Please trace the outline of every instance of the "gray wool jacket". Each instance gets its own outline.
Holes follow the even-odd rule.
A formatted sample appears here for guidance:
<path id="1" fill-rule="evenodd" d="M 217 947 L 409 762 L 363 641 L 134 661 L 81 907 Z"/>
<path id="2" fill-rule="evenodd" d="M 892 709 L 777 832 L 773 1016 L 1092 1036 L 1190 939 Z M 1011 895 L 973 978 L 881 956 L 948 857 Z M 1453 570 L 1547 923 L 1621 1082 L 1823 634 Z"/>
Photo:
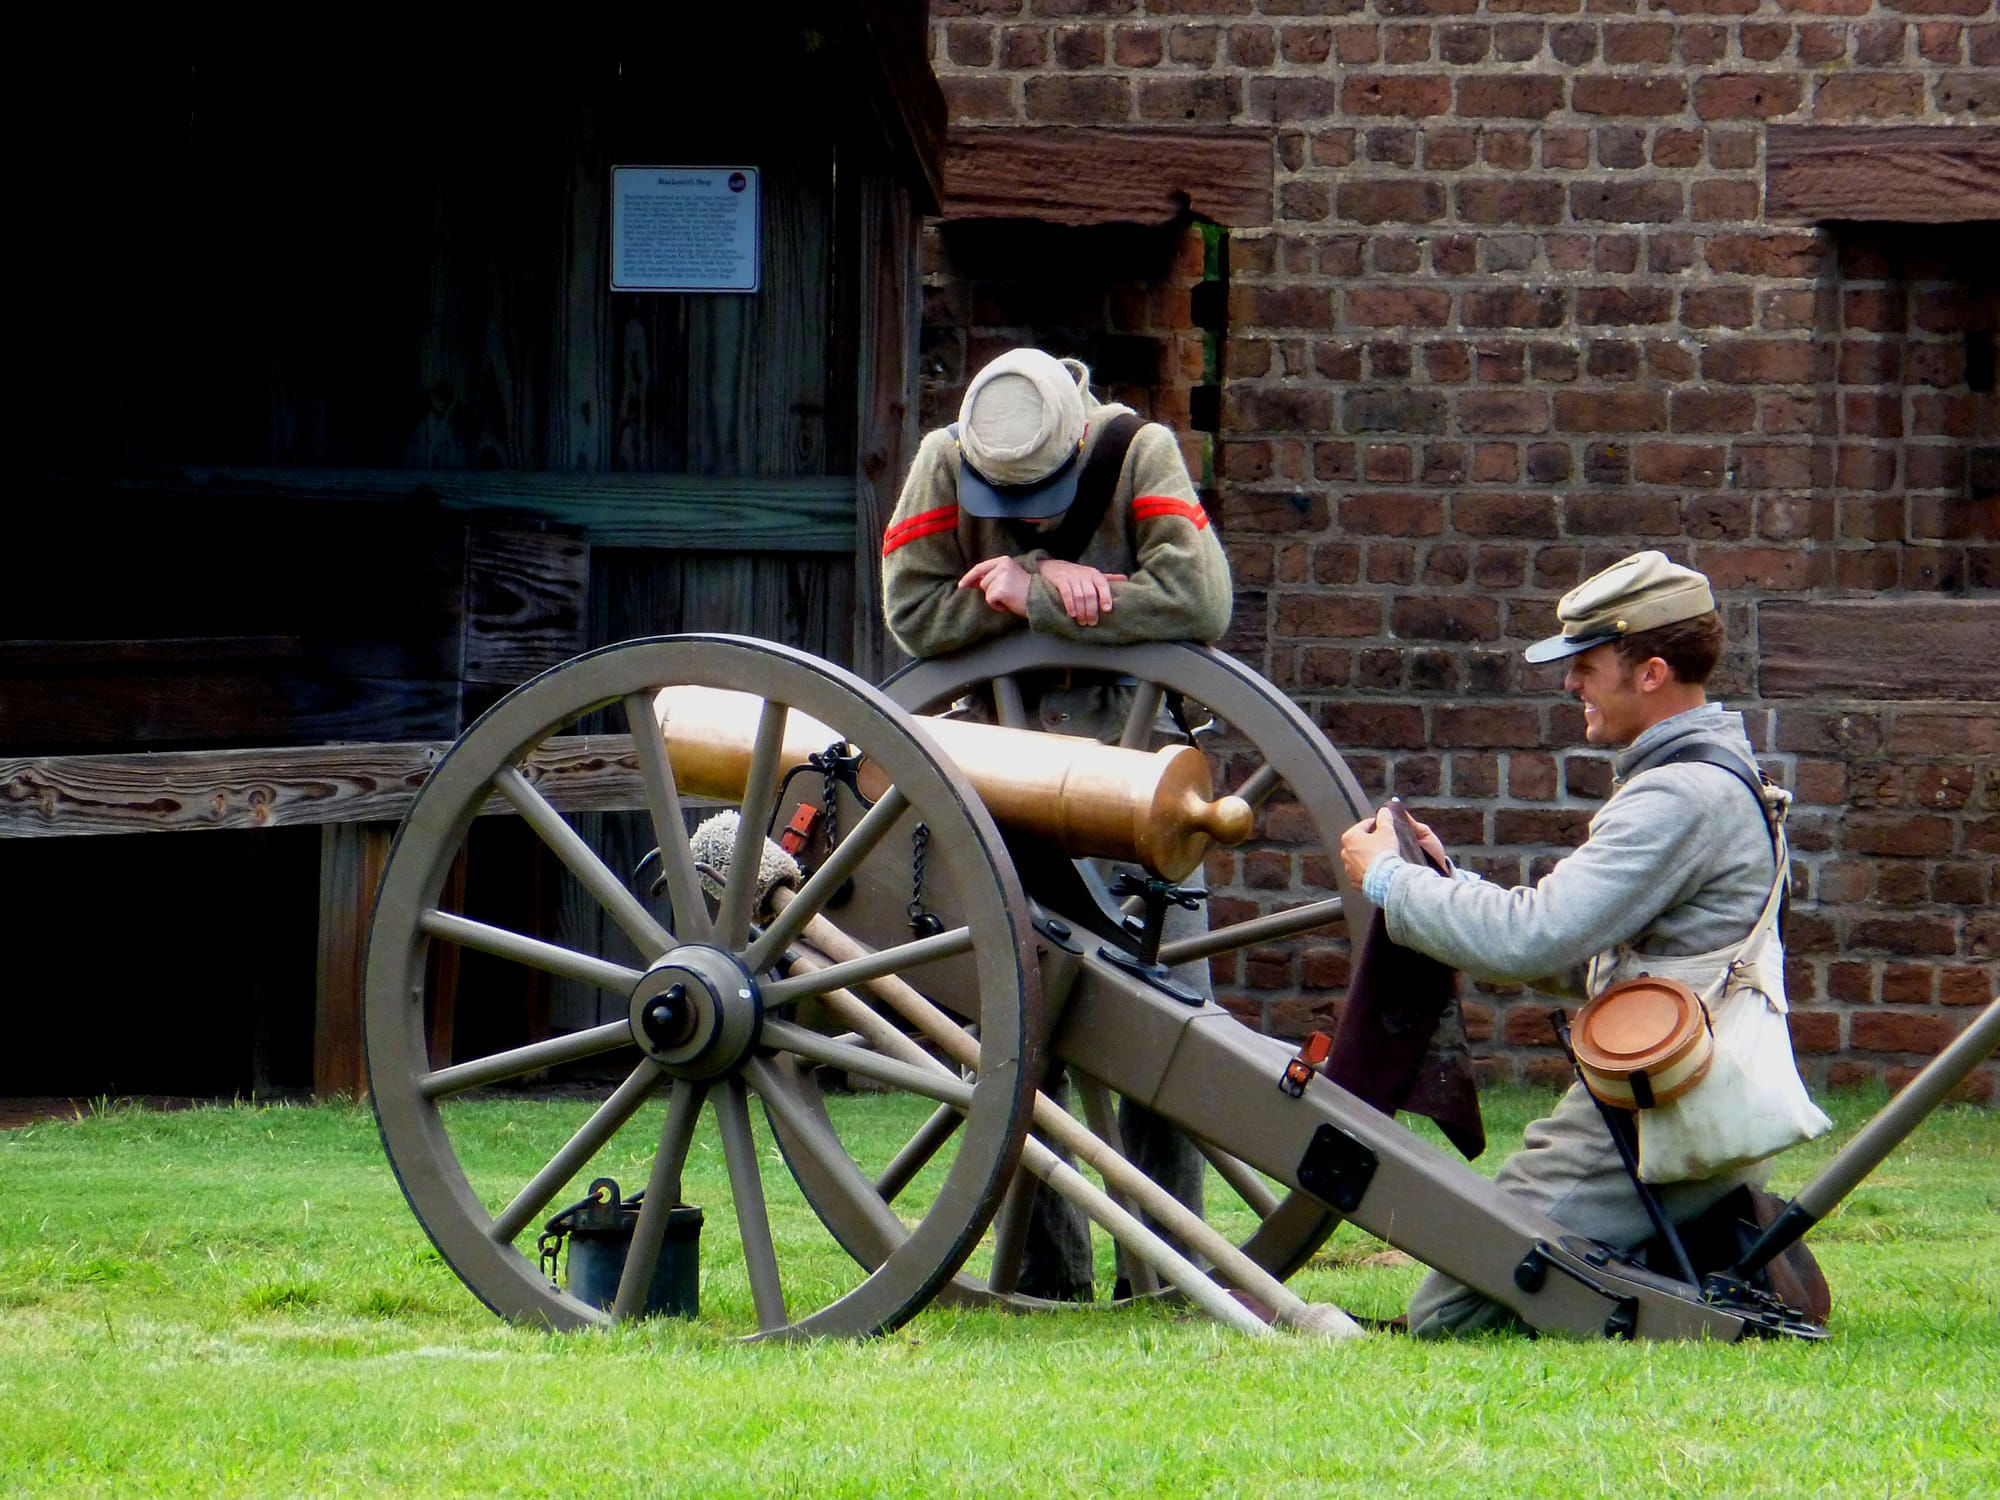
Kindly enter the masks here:
<path id="1" fill-rule="evenodd" d="M 1614 760 L 1615 791 L 1591 821 L 1588 839 L 1533 887 L 1506 888 L 1477 878 L 1452 878 L 1397 860 L 1383 872 L 1371 871 L 1371 890 L 1387 875 L 1382 904 L 1390 938 L 1483 980 L 1517 982 L 1573 993 L 1581 986 L 1580 964 L 1623 943 L 1642 953 L 1682 957 L 1724 948 L 1745 938 L 1759 918 L 1775 875 L 1773 843 L 1764 820 L 1746 788 L 1724 769 L 1704 764 L 1654 765 L 1662 755 L 1697 740 L 1713 743 L 1756 765 L 1740 714 L 1706 703 L 1651 726 Z"/>

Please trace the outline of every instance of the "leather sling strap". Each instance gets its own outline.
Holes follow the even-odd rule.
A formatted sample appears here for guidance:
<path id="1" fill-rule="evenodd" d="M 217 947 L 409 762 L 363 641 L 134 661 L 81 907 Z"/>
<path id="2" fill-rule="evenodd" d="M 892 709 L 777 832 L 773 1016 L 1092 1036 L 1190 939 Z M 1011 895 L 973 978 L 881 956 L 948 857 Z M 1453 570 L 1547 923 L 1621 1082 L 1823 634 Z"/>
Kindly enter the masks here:
<path id="1" fill-rule="evenodd" d="M 1751 792 L 1773 842 L 1775 854 L 1782 860 L 1781 828 L 1764 796 L 1761 778 L 1739 757 L 1711 743 L 1698 741 L 1675 749 L 1647 766 L 1649 770 L 1668 765 L 1695 763 L 1711 765 L 1727 771 Z M 1789 903 L 1789 891 L 1780 893 L 1777 920 L 1781 942 Z"/>
<path id="2" fill-rule="evenodd" d="M 1032 523 L 1007 523 L 1024 550 L 1038 549 L 1067 562 L 1077 562 L 1098 530 L 1109 507 L 1130 445 L 1145 422 L 1135 414 L 1125 413 L 1110 420 L 1102 430 L 1081 471 L 1072 503 L 1056 527 L 1045 532 Z"/>

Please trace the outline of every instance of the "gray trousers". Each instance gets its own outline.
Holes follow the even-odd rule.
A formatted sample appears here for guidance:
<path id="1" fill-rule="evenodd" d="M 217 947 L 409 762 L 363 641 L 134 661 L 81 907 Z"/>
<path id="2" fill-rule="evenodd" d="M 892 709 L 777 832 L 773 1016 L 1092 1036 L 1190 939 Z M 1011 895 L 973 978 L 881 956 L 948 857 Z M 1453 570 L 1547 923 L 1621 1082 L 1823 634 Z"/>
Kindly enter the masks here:
<path id="1" fill-rule="evenodd" d="M 1509 1157 L 1496 1174 L 1495 1183 L 1574 1231 L 1625 1250 L 1650 1238 L 1654 1231 L 1594 1102 L 1580 1083 L 1572 1086 L 1549 1115 L 1529 1125 L 1522 1149 Z M 1442 1336 L 1502 1328 L 1521 1330 L 1527 1326 L 1508 1309 L 1436 1271 L 1422 1282 L 1409 1307 L 1409 1329 L 1420 1336 Z M 1716 1177 L 1655 1186 L 1665 1209 L 1676 1224 L 1699 1214 L 1740 1184 L 1763 1185 L 1770 1165 L 1761 1163 Z"/>

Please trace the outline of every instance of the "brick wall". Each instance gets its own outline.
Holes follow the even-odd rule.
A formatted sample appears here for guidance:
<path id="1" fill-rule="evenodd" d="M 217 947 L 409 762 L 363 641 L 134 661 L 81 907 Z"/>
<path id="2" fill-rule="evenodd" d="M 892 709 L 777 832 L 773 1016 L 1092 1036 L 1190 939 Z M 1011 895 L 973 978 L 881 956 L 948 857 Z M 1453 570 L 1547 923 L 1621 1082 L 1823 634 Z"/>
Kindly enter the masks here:
<path id="1" fill-rule="evenodd" d="M 1814 224 L 1766 219 L 1767 126 L 1982 124 L 2000 122 L 2000 21 L 1990 0 L 933 0 L 933 59 L 957 125 L 1238 126 L 1271 132 L 1276 212 L 1270 226 L 1232 231 L 1216 477 L 1240 597 L 1232 648 L 1312 709 L 1372 793 L 1399 792 L 1429 811 L 1469 862 L 1506 880 L 1530 879 L 1576 840 L 1609 781 L 1553 671 L 1524 668 L 1519 647 L 1552 628 L 1554 599 L 1589 572 L 1640 545 L 1660 547 L 1715 579 L 1733 644 L 1716 685 L 1747 717 L 1766 764 L 1798 793 L 1792 987 L 1802 1062 L 1821 1082 L 1903 1077 L 1993 993 L 2000 942 L 1994 863 L 2000 858 L 2000 712 L 1978 673 L 1849 672 L 1897 623 L 1851 606 L 1959 604 L 1934 639 L 1962 664 L 2000 648 L 2000 482 L 1970 478 L 1971 451 L 2000 444 L 1993 366 L 2000 228 Z M 1477 995 L 1470 1015 L 1490 1073 L 1545 1076 L 1555 1071 L 1541 997 L 1507 989 Z M 996 298 L 974 311 L 951 238 L 935 243 L 930 285 L 939 338 L 963 356 L 980 328 L 1042 338 L 1041 317 Z M 1238 1001 L 1252 1018 L 1285 1030 L 1313 1017 L 1317 996 L 1291 973 Z M 1774 604 L 1808 607 L 1788 628 L 1809 647 L 1780 672 L 1764 636 Z M 934 408 L 954 400 L 964 361 L 935 365 Z M 954 226 L 961 248 L 994 230 Z M 1990 1065 L 1971 1091 L 1995 1096 Z"/>

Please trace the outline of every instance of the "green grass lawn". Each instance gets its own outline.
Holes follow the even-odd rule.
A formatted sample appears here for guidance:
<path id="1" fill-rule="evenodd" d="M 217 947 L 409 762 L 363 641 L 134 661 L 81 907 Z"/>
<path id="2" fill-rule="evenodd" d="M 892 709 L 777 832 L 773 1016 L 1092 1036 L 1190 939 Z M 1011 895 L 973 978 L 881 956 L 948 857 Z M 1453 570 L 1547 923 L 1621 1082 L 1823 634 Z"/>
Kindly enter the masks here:
<path id="1" fill-rule="evenodd" d="M 122 1110 L 0 1133 L 0 1483 L 8 1494 L 846 1494 L 1992 1495 L 2000 1485 L 2000 1112 L 1950 1110 L 1931 1121 L 1813 1237 L 1835 1291 L 1835 1336 L 1827 1344 L 1622 1345 L 1499 1338 L 1439 1345 L 1383 1336 L 1341 1343 L 1249 1339 L 1156 1305 L 1037 1317 L 929 1310 L 896 1334 L 868 1342 L 744 1347 L 699 1324 L 663 1321 L 614 1332 L 554 1336 L 499 1324 L 436 1258 L 396 1189 L 365 1109 L 236 1107 L 167 1114 Z M 1397 1310 L 1420 1272 L 1345 1228 L 1299 1280 L 1305 1293 L 1374 1314 Z M 458 1104 L 471 1150 L 508 1169 L 527 1143 L 556 1138 L 581 1107 L 563 1101 Z M 862 1096 L 833 1101 L 843 1135 L 908 1132 L 907 1100 Z M 1783 1161 L 1777 1186 L 1802 1182 L 1879 1100 L 1834 1099 L 1840 1131 Z M 788 1270 L 837 1252 L 774 1192 L 772 1214 Z M 1545 1097 L 1501 1092 L 1487 1101 L 1498 1160 Z M 718 1152 L 691 1157 L 688 1197 L 714 1192 L 709 1234 L 727 1219 Z"/>

